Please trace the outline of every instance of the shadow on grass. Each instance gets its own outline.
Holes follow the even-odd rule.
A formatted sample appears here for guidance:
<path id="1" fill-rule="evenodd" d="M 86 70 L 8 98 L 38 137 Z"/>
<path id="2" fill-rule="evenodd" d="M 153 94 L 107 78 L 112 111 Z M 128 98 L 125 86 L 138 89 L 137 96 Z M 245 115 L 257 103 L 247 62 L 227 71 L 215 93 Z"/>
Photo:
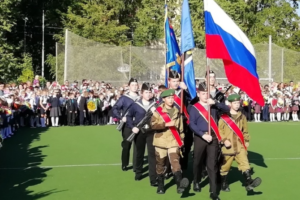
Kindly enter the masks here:
<path id="1" fill-rule="evenodd" d="M 5 140 L 3 148 L 0 151 L 0 188 L 1 200 L 10 200 L 14 199 L 27 200 L 34 200 L 42 198 L 47 196 L 53 193 L 57 193 L 56 189 L 46 190 L 48 191 L 36 192 L 32 191 L 30 187 L 37 185 L 42 183 L 47 176 L 46 172 L 47 172 L 53 168 L 41 168 L 39 167 L 43 161 L 46 156 L 42 154 L 42 149 L 48 146 L 40 146 L 31 148 L 31 143 L 35 141 L 40 139 L 40 135 L 47 131 L 48 128 L 38 128 L 34 129 L 22 128 L 11 138 Z"/>
<path id="2" fill-rule="evenodd" d="M 228 183 L 230 184 L 240 181 L 242 187 L 244 187 L 245 180 L 243 176 L 241 171 L 236 167 L 231 167 L 231 169 L 228 176 Z M 248 157 L 250 164 L 254 164 L 258 166 L 259 167 L 267 168 L 268 167 L 264 161 L 264 159 L 262 155 L 258 153 L 250 151 L 248 151 Z M 264 192 L 249 191 L 248 193 L 247 191 L 247 196 L 261 195 Z M 254 171 L 252 168 L 252 172 L 254 175 Z M 255 177 L 253 174 L 252 178 L 254 179 Z"/>

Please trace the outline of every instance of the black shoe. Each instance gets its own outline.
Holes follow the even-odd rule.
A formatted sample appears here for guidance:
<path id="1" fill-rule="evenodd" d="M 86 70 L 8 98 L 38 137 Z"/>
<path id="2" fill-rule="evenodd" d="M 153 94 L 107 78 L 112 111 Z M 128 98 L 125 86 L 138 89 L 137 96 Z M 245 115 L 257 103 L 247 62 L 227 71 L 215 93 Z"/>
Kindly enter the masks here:
<path id="1" fill-rule="evenodd" d="M 193 187 L 194 192 L 201 192 L 201 190 L 200 183 L 194 182 Z"/>
<path id="2" fill-rule="evenodd" d="M 128 170 L 126 166 L 122 166 L 122 171 L 127 171 Z"/>
<path id="3" fill-rule="evenodd" d="M 177 192 L 178 194 L 182 194 L 189 185 L 189 180 L 186 178 L 182 178 L 182 172 L 180 171 L 178 171 L 174 173 L 175 183 L 176 181 L 177 187 Z"/>
<path id="4" fill-rule="evenodd" d="M 157 187 L 158 185 L 158 181 L 156 180 L 152 180 L 150 183 L 151 186 L 153 187 Z"/>
<path id="5" fill-rule="evenodd" d="M 251 172 L 252 171 L 248 170 L 243 173 L 243 174 L 246 181 L 246 186 L 245 186 L 247 191 L 250 191 L 254 189 L 254 188 L 259 186 L 260 185 L 262 181 L 259 177 L 254 179 L 251 178 Z"/>
<path id="6" fill-rule="evenodd" d="M 225 192 L 230 192 L 230 189 L 226 179 L 227 177 L 227 175 L 223 176 L 221 176 L 221 190 Z"/>
<path id="7" fill-rule="evenodd" d="M 158 175 L 158 183 L 157 190 L 157 194 L 165 194 L 164 184 L 164 180 L 165 178 L 163 174 L 162 175 Z"/>
<path id="8" fill-rule="evenodd" d="M 213 193 L 211 193 L 210 196 L 211 199 L 214 200 L 220 200 L 220 199 L 217 194 Z"/>
<path id="9" fill-rule="evenodd" d="M 136 181 L 140 181 L 142 178 L 142 174 L 138 173 L 136 173 L 135 178 Z"/>

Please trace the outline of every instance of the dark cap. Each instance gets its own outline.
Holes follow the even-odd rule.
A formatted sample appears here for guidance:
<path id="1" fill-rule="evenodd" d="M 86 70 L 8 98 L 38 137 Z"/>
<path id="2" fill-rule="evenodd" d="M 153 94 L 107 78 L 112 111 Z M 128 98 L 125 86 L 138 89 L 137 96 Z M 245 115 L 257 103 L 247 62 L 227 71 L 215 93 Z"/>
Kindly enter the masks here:
<path id="1" fill-rule="evenodd" d="M 214 71 L 210 70 L 209 69 L 209 74 L 214 74 L 215 75 Z M 207 72 L 206 70 L 205 77 L 207 77 Z"/>
<path id="2" fill-rule="evenodd" d="M 180 75 L 177 71 L 171 70 L 169 72 L 169 78 L 174 79 L 179 79 L 180 77 Z"/>
<path id="3" fill-rule="evenodd" d="M 198 91 L 200 91 L 207 92 L 208 90 L 207 91 L 207 87 L 205 83 L 206 82 L 201 82 L 198 87 Z"/>
<path id="4" fill-rule="evenodd" d="M 143 83 L 141 90 L 151 90 L 151 88 L 150 83 Z"/>
<path id="5" fill-rule="evenodd" d="M 133 82 L 137 82 L 136 83 L 138 82 L 137 79 L 133 78 L 132 77 L 129 81 L 128 85 L 129 85 Z"/>

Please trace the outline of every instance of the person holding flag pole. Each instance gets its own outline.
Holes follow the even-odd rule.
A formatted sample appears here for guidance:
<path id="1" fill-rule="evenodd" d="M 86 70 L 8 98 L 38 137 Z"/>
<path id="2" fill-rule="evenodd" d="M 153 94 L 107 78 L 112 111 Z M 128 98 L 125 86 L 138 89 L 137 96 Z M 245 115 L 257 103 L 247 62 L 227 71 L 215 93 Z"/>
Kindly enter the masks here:
<path id="1" fill-rule="evenodd" d="M 189 118 L 187 108 L 191 99 L 196 97 L 195 87 L 187 87 L 192 85 L 185 81 L 184 76 L 183 64 L 181 61 L 181 55 L 176 38 L 173 28 L 167 16 L 167 7 L 166 5 L 165 28 L 166 55 L 166 86 L 170 89 L 175 89 L 174 99 L 175 105 L 182 115 L 183 117 L 185 138 L 184 139 L 184 147 L 180 150 L 182 150 L 182 156 L 180 162 L 182 169 L 185 170 L 188 168 L 188 159 L 192 144 L 193 144 L 193 136 L 192 131 L 188 128 Z M 166 171 L 166 175 L 169 175 L 168 171 Z M 196 78 L 191 77 L 193 81 Z"/>
<path id="2" fill-rule="evenodd" d="M 262 94 L 257 73 L 255 52 L 253 46 L 248 38 L 234 22 L 219 6 L 214 0 L 204 0 L 205 23 L 206 45 L 206 49 L 207 57 L 213 59 L 222 59 L 224 64 L 225 72 L 229 82 L 242 90 L 252 99 L 263 107 L 265 102 Z M 231 96 L 227 99 L 231 104 L 231 115 L 222 115 L 219 126 L 222 139 L 225 147 L 222 147 L 222 151 L 225 156 L 224 162 L 220 171 L 222 179 L 222 184 L 221 189 L 224 191 L 229 192 L 230 190 L 226 180 L 227 175 L 230 169 L 233 158 L 237 161 L 239 166 L 239 170 L 242 171 L 245 181 L 246 190 L 250 191 L 261 184 L 261 179 L 259 178 L 252 179 L 251 172 L 247 156 L 247 149 L 249 145 L 249 138 L 246 119 L 238 112 L 240 96 Z"/>
<path id="3" fill-rule="evenodd" d="M 224 104 L 218 102 L 210 98 L 209 97 L 210 92 L 208 92 L 207 84 L 203 83 L 199 83 L 198 92 L 199 102 L 196 103 L 190 106 L 188 110 L 190 118 L 190 122 L 189 126 L 194 133 L 194 162 L 193 166 L 194 182 L 194 192 L 200 192 L 200 182 L 202 170 L 204 163 L 204 159 L 206 159 L 205 165 L 206 164 L 210 185 L 210 198 L 214 200 L 219 200 L 217 192 L 217 156 L 221 139 L 216 121 L 212 116 L 210 112 L 210 106 L 213 105 L 216 109 L 216 111 L 221 110 L 225 112 L 229 112 L 229 108 Z M 193 62 L 191 50 L 195 47 L 188 0 L 184 0 L 182 5 L 181 26 L 182 33 L 181 47 L 181 51 L 184 52 L 184 79 L 188 84 L 186 85 L 190 86 L 189 91 L 193 91 L 195 96 L 196 96 L 195 80 L 193 70 Z M 209 84 L 209 68 L 207 74 L 208 81 Z M 213 130 L 210 131 L 211 126 Z"/>

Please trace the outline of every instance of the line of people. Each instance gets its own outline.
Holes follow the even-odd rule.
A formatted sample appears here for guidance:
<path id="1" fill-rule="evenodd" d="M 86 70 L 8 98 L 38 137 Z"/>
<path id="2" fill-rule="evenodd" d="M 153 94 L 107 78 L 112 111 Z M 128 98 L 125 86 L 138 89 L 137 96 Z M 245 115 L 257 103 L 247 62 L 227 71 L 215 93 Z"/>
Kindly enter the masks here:
<path id="1" fill-rule="evenodd" d="M 165 177 L 169 175 L 171 170 L 177 186 L 177 191 L 180 195 L 189 185 L 189 180 L 183 177 L 183 172 L 186 172 L 188 167 L 188 160 L 192 145 L 194 145 L 193 164 L 193 189 L 196 193 L 201 191 L 200 183 L 202 179 L 202 171 L 207 170 L 210 183 L 210 198 L 214 200 L 220 199 L 217 192 L 217 176 L 220 175 L 222 180 L 222 190 L 227 192 L 230 191 L 227 181 L 227 175 L 233 160 L 236 160 L 245 178 L 246 189 L 251 190 L 261 184 L 261 178 L 252 179 L 251 172 L 247 156 L 247 149 L 249 146 L 249 136 L 246 117 L 240 111 L 240 105 L 241 97 L 235 94 L 228 96 L 229 107 L 223 102 L 219 102 L 213 98 L 219 95 L 220 91 L 215 88 L 215 83 L 216 77 L 213 71 L 205 75 L 210 77 L 210 83 L 200 83 L 197 91 L 198 98 L 191 100 L 186 85 L 180 81 L 180 75 L 174 71 L 170 71 L 168 82 L 169 90 L 163 86 L 159 86 L 159 97 L 157 102 L 153 102 L 150 85 L 146 83 L 142 85 L 141 95 L 138 94 L 138 84 L 136 79 L 131 79 L 128 84 L 129 88 L 129 92 L 121 96 L 112 109 L 114 117 L 125 123 L 121 130 L 123 139 L 121 156 L 122 164 L 122 170 L 127 172 L 129 163 L 130 151 L 132 144 L 128 139 L 132 133 L 136 134 L 134 141 L 135 146 L 133 157 L 133 170 L 135 173 L 135 180 L 138 181 L 142 179 L 142 170 L 146 145 L 148 150 L 149 176 L 151 186 L 157 187 L 157 194 L 165 194 L 164 182 Z M 150 110 L 154 114 L 147 124 L 140 128 L 140 123 Z M 184 103 L 183 109 L 184 116 L 180 115 L 181 103 L 181 91 L 183 91 Z M 224 160 L 221 164 L 221 170 L 218 169 L 219 157 L 222 150 Z M 211 132 L 208 131 L 208 117 L 211 117 Z M 207 91 L 207 87 L 210 87 L 210 95 Z M 211 116 L 208 116 L 208 109 L 210 109 Z M 235 130 L 230 126 L 235 124 Z"/>

